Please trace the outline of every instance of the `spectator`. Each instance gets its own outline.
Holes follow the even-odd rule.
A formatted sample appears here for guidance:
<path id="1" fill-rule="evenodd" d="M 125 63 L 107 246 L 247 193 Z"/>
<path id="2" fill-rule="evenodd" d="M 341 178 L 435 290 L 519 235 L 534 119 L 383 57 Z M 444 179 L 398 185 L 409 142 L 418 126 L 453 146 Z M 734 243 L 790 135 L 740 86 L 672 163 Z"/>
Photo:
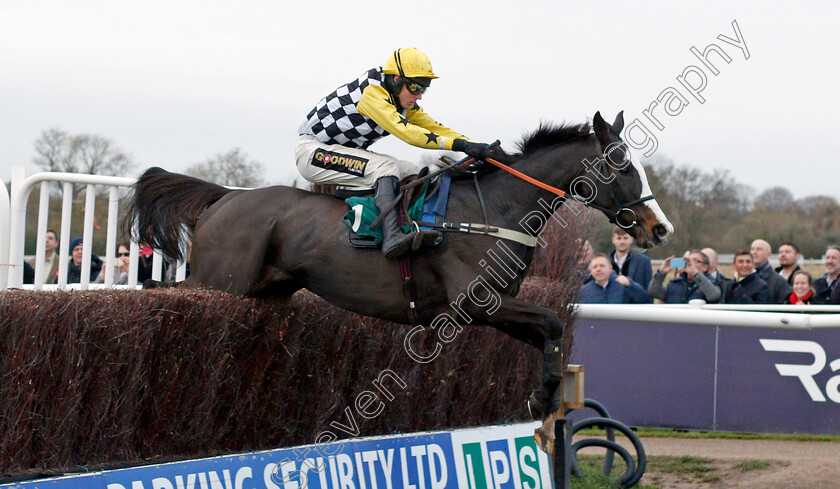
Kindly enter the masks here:
<path id="1" fill-rule="evenodd" d="M 576 255 L 578 264 L 581 268 L 582 266 L 581 275 L 583 279 L 582 283 L 586 284 L 592 280 L 592 277 L 588 270 L 588 266 L 595 252 L 589 240 L 583 240 L 578 237 L 575 242 L 580 248 Z"/>
<path id="2" fill-rule="evenodd" d="M 30 284 L 34 283 L 35 271 L 28 261 L 23 264 L 24 269 L 23 274 L 23 284 Z"/>
<path id="3" fill-rule="evenodd" d="M 580 246 L 579 257 L 578 263 L 582 264 L 588 264 L 591 260 L 594 255 L 594 250 L 589 240 L 582 240 L 579 238 L 574 242 Z"/>
<path id="4" fill-rule="evenodd" d="M 634 239 L 623 229 L 619 227 L 615 227 L 612 238 L 612 242 L 616 249 L 610 255 L 610 259 L 613 269 L 617 275 L 626 277 L 640 285 L 646 290 L 652 278 L 652 268 L 650 260 L 647 256 L 639 253 L 635 253 L 630 249 Z"/>
<path id="5" fill-rule="evenodd" d="M 804 305 L 809 305 L 813 303 L 814 294 L 812 277 L 810 273 L 804 270 L 798 270 L 792 274 L 792 292 L 786 300 L 785 304 Z"/>
<path id="6" fill-rule="evenodd" d="M 58 239 L 56 231 L 52 229 L 46 230 L 45 251 L 45 262 L 43 272 L 43 284 L 50 284 L 55 283 L 57 278 L 59 261 L 56 251 L 58 247 Z M 36 267 L 36 256 L 26 261 L 34 270 Z M 34 283 L 34 274 L 33 281 L 23 283 Z"/>
<path id="7" fill-rule="evenodd" d="M 123 285 L 128 283 L 129 260 L 130 254 L 128 245 L 124 243 L 120 243 L 118 246 L 118 251 L 114 261 L 115 269 L 113 276 L 113 285 Z M 107 263 L 104 263 L 102 269 L 94 282 L 98 283 L 105 283 Z"/>
<path id="8" fill-rule="evenodd" d="M 671 265 L 672 256 L 666 259 L 659 268 L 652 279 L 648 288 L 648 293 L 654 298 L 662 300 L 666 303 L 686 303 L 694 299 L 701 299 L 709 303 L 716 303 L 720 301 L 721 295 L 721 288 L 708 274 L 710 260 L 708 256 L 697 250 L 689 250 L 684 255 L 686 263 L 685 268 L 674 269 L 677 275 L 668 283 L 667 288 L 663 289 L 663 282 L 668 273 L 673 269 Z"/>
<path id="9" fill-rule="evenodd" d="M 779 264 L 780 266 L 774 270 L 787 280 L 788 283 L 792 288 L 793 284 L 793 276 L 796 271 L 800 270 L 798 263 L 801 256 L 798 246 L 793 243 L 788 242 L 781 245 L 778 250 Z"/>
<path id="10" fill-rule="evenodd" d="M 604 253 L 596 253 L 590 262 L 589 269 L 592 279 L 580 289 L 578 302 L 583 303 L 651 303 L 652 300 L 646 290 L 637 283 L 622 275 L 614 278 L 609 259 Z"/>
<path id="11" fill-rule="evenodd" d="M 711 248 L 705 248 L 700 251 L 709 258 L 709 269 L 708 274 L 720 287 L 722 292 L 726 283 L 733 280 L 728 277 L 718 270 L 719 264 L 719 257 L 717 252 Z"/>
<path id="12" fill-rule="evenodd" d="M 787 281 L 774 271 L 769 261 L 769 258 L 772 252 L 770 244 L 766 241 L 761 239 L 756 239 L 751 245 L 750 251 L 752 255 L 756 272 L 767 284 L 769 288 L 770 298 L 771 303 L 779 304 L 783 304 L 790 293 L 790 286 Z"/>
<path id="13" fill-rule="evenodd" d="M 831 294 L 828 304 L 839 305 L 840 305 L 840 286 L 835 286 Z"/>
<path id="14" fill-rule="evenodd" d="M 771 303 L 769 288 L 766 282 L 760 277 L 756 271 L 752 256 L 750 251 L 743 250 L 736 252 L 734 259 L 734 264 L 735 270 L 734 279 L 726 284 L 723 294 L 723 302 L 729 304 L 766 304 Z"/>
<path id="15" fill-rule="evenodd" d="M 147 280 L 152 279 L 153 272 L 154 250 L 149 244 L 142 243 L 139 248 L 138 279 L 138 284 L 142 284 Z M 174 281 L 175 266 L 175 262 L 163 256 L 161 258 L 161 276 L 160 281 L 171 281 L 170 276 Z M 192 251 L 189 245 L 187 251 L 187 260 L 189 260 L 189 253 Z M 189 276 L 189 265 L 188 263 L 187 274 Z"/>
<path id="16" fill-rule="evenodd" d="M 82 271 L 81 269 L 83 252 L 83 243 L 82 238 L 76 238 L 71 242 L 70 249 L 72 259 L 68 265 L 68 278 L 67 283 L 80 283 Z M 102 261 L 98 256 L 91 254 L 90 273 L 90 281 L 94 281 L 99 274 L 102 267 Z"/>
<path id="17" fill-rule="evenodd" d="M 152 278 L 153 256 L 154 252 L 151 246 L 145 243 L 140 245 L 139 251 L 138 276 L 138 283 L 141 284 L 147 280 Z"/>
<path id="18" fill-rule="evenodd" d="M 814 281 L 815 297 L 815 302 L 819 304 L 824 304 L 831 303 L 832 292 L 836 289 L 838 283 L 837 279 L 840 274 L 840 246 L 834 245 L 829 245 L 825 254 L 825 268 L 826 272 L 824 276 Z"/>

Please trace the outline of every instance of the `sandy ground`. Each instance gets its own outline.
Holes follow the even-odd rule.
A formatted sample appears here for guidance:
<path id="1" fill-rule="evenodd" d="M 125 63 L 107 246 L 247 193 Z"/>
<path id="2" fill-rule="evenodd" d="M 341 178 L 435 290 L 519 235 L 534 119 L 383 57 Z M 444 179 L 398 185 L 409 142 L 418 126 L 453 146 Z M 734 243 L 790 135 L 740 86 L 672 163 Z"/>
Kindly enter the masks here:
<path id="1" fill-rule="evenodd" d="M 647 472 L 641 482 L 649 484 L 654 482 L 661 487 L 676 488 L 720 488 L 805 489 L 840 488 L 840 442 L 813 442 L 746 440 L 643 438 L 642 442 L 647 456 L 688 456 L 701 457 L 715 460 L 715 466 L 724 473 L 718 482 L 708 483 L 678 481 L 675 477 L 661 476 L 658 481 L 654 481 L 655 473 Z M 749 460 L 773 461 L 769 467 L 756 470 L 744 471 L 735 467 L 738 463 Z"/>

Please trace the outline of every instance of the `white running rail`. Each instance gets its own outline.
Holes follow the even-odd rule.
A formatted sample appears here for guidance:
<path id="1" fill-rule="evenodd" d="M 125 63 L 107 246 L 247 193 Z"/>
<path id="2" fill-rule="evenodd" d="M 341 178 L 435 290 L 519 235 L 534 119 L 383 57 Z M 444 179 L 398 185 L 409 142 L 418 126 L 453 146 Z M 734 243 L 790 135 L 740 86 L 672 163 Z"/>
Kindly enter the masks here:
<path id="1" fill-rule="evenodd" d="M 6 195 L 5 188 L 0 193 L 0 233 L 10 239 L 0 239 L 0 288 L 24 288 L 23 279 L 24 248 L 27 205 L 30 194 L 37 185 L 40 189 L 40 199 L 38 212 L 35 277 L 34 290 L 55 288 L 44 285 L 45 246 L 49 205 L 49 182 L 61 182 L 63 195 L 59 252 L 58 289 L 78 288 L 84 290 L 90 288 L 90 267 L 95 210 L 96 186 L 109 187 L 109 201 L 106 234 L 106 253 L 104 259 L 106 270 L 113 270 L 116 251 L 117 232 L 119 224 L 119 189 L 132 186 L 135 182 L 134 178 L 52 172 L 35 174 L 27 178 L 22 168 L 13 168 L 11 199 Z M 83 251 L 81 281 L 78 286 L 68 286 L 67 282 L 73 190 L 74 184 L 86 185 L 86 194 L 83 233 Z M 130 247 L 128 288 L 137 288 L 137 272 L 139 260 L 139 245 L 132 241 Z M 162 257 L 156 249 L 153 260 L 153 280 L 161 280 Z M 180 263 L 176 275 L 176 280 L 184 280 L 186 267 L 184 263 Z M 114 275 L 106 272 L 103 287 L 112 287 Z M 4 202 L 10 203 L 10 209 L 4 209 Z"/>

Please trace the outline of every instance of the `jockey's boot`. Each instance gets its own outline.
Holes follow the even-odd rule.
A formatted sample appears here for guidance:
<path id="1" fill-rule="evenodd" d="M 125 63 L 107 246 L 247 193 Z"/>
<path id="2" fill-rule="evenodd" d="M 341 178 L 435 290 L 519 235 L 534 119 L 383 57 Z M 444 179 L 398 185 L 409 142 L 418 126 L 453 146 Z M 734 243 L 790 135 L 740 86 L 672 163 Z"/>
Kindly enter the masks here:
<path id="1" fill-rule="evenodd" d="M 418 231 L 413 231 L 407 234 L 402 231 L 398 224 L 398 214 L 400 206 L 396 205 L 382 217 L 381 226 L 383 234 L 382 251 L 387 258 L 393 258 L 401 255 L 415 246 L 419 247 L 419 243 L 414 244 Z M 380 212 L 395 200 L 399 186 L 399 179 L 395 176 L 387 176 L 377 180 L 375 184 L 375 196 L 374 201 L 377 208 Z"/>

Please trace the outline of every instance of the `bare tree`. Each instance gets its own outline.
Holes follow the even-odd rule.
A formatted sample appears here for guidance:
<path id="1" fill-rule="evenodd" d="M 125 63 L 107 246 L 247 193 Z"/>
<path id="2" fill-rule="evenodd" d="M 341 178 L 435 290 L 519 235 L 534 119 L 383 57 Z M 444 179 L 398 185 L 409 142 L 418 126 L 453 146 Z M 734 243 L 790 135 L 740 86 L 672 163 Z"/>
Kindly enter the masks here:
<path id="1" fill-rule="evenodd" d="M 186 169 L 184 173 L 205 180 L 222 185 L 251 188 L 265 186 L 266 182 L 263 177 L 264 167 L 261 163 L 249 159 L 248 155 L 239 148 L 235 148 L 225 153 L 221 153 L 200 163 L 192 165 Z"/>
<path id="2" fill-rule="evenodd" d="M 794 201 L 792 193 L 784 187 L 777 186 L 768 189 L 764 191 L 755 198 L 755 207 L 757 208 L 761 207 L 774 212 L 781 212 L 790 211 L 793 205 Z"/>
<path id="3" fill-rule="evenodd" d="M 63 172 L 88 174 L 122 176 L 127 174 L 130 169 L 135 167 L 131 157 L 115 145 L 111 140 L 101 136 L 88 134 L 71 135 L 57 128 L 52 128 L 44 131 L 35 143 L 35 149 L 37 156 L 32 160 L 36 165 L 49 172 Z"/>

